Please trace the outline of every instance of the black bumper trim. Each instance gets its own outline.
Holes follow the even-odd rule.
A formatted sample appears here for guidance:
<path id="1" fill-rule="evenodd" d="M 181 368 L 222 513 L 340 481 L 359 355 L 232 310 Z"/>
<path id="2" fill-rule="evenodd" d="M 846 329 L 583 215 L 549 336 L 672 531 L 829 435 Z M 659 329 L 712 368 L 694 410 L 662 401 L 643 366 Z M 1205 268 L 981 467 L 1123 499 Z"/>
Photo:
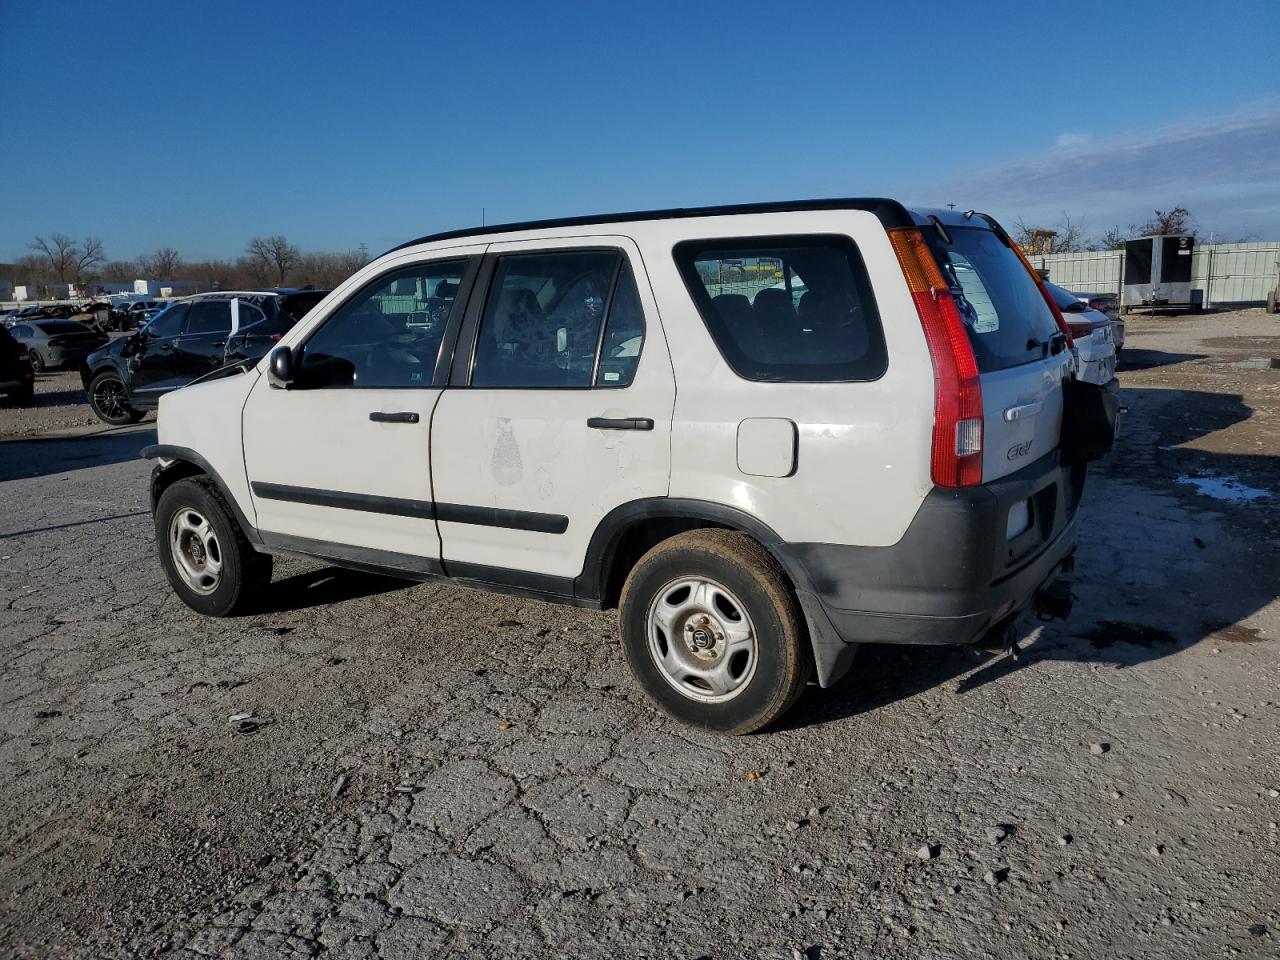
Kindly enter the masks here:
<path id="1" fill-rule="evenodd" d="M 1063 563 L 1074 552 L 1076 519 L 1085 476 L 1084 467 L 1060 464 L 1056 452 L 1007 477 L 974 488 L 932 490 L 901 540 L 890 547 L 865 547 L 817 543 L 780 544 L 778 548 L 798 581 L 797 588 L 812 594 L 826 614 L 833 630 L 847 643 L 960 644 L 974 641 L 994 623 L 1025 607 L 1040 588 L 1059 574 Z M 1005 532 L 1010 508 L 1024 500 L 1032 502 L 1032 525 L 1022 534 L 1009 541 Z"/>

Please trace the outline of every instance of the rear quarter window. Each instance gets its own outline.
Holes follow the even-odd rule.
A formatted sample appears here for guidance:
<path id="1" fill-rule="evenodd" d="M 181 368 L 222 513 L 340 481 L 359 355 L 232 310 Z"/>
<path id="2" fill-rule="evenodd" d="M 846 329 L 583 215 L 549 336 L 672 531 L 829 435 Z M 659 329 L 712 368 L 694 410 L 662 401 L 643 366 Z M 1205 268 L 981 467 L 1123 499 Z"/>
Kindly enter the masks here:
<path id="1" fill-rule="evenodd" d="M 925 230 L 924 235 L 951 289 L 971 343 L 980 372 L 991 372 L 1041 360 L 1046 355 L 1046 345 L 1058 331 L 1057 324 L 1035 281 L 1015 252 L 987 228 L 947 227 L 951 242 L 947 243 L 933 230 Z"/>
<path id="2" fill-rule="evenodd" d="M 880 317 L 862 257 L 851 238 L 834 235 L 799 235 L 686 241 L 673 248 L 676 265 L 720 353 L 736 374 L 748 380 L 808 382 L 866 381 L 879 378 L 887 368 L 887 355 Z"/>

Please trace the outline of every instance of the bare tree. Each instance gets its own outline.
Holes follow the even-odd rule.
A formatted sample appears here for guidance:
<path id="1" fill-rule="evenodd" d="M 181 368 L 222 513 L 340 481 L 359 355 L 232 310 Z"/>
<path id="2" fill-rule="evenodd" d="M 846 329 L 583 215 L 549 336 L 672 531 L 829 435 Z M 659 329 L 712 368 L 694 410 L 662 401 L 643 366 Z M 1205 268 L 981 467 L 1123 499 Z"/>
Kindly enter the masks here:
<path id="1" fill-rule="evenodd" d="M 255 237 L 250 240 L 247 249 L 248 258 L 265 273 L 275 272 L 278 284 L 283 287 L 287 274 L 298 262 L 300 254 L 297 248 L 291 245 L 283 235 L 273 235 L 268 237 Z"/>
<path id="2" fill-rule="evenodd" d="M 1139 236 L 1154 235 L 1188 235 L 1195 236 L 1197 231 L 1194 219 L 1186 207 L 1178 206 L 1166 211 L 1155 209 L 1153 218 L 1139 228 Z"/>
<path id="3" fill-rule="evenodd" d="M 139 276 L 139 268 L 135 262 L 126 260 L 116 260 L 104 263 L 101 270 L 101 278 L 104 282 L 113 283 L 124 283 L 131 282 Z"/>
<path id="4" fill-rule="evenodd" d="M 139 267 L 144 274 L 153 279 L 173 279 L 183 264 L 182 258 L 177 250 L 171 247 L 164 247 L 149 255 L 142 255 L 138 261 Z"/>
<path id="5" fill-rule="evenodd" d="M 47 239 L 38 235 L 28 247 L 47 260 L 52 275 L 56 277 L 58 283 L 67 283 L 69 277 L 74 277 L 82 251 L 78 244 L 70 237 L 65 234 L 54 232 Z"/>
<path id="6" fill-rule="evenodd" d="M 75 278 L 77 282 L 92 280 L 96 277 L 95 268 L 106 261 L 103 243 L 100 238 L 88 236 L 81 242 L 75 266 Z"/>
<path id="7" fill-rule="evenodd" d="M 1061 219 L 1049 227 L 1028 225 L 1021 217 L 1014 221 L 1014 239 L 1025 252 L 1032 254 L 1044 254 L 1076 252 L 1085 248 L 1084 235 L 1086 231 L 1082 220 L 1074 219 L 1063 210 Z"/>
<path id="8" fill-rule="evenodd" d="M 14 264 L 15 281 L 29 285 L 43 285 L 49 281 L 50 273 L 50 267 L 47 258 L 41 255 L 28 254 L 17 259 Z"/>

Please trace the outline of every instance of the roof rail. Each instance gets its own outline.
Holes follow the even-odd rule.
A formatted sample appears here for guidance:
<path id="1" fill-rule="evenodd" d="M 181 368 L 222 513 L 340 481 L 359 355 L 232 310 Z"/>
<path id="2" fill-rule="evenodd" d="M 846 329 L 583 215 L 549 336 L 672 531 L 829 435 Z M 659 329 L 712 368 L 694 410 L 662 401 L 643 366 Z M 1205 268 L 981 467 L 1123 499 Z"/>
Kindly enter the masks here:
<path id="1" fill-rule="evenodd" d="M 913 226 L 914 222 L 904 206 L 896 200 L 882 198 L 832 198 L 664 209 L 496 224 L 438 233 L 421 237 L 393 247 L 388 253 L 420 244 L 445 240 L 529 230 L 655 220 L 768 213 L 850 209 L 867 211 L 876 215 L 887 228 Z"/>

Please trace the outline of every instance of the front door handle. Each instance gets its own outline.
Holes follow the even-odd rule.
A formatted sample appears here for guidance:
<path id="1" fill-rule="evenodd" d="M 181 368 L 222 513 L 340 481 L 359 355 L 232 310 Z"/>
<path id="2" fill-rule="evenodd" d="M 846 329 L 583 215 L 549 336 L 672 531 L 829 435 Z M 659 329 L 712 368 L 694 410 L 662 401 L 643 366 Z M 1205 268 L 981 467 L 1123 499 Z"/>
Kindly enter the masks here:
<path id="1" fill-rule="evenodd" d="M 654 421 L 649 418 L 614 418 L 592 417 L 587 420 L 587 427 L 594 429 L 627 430 L 641 430 L 648 431 L 654 429 Z"/>
<path id="2" fill-rule="evenodd" d="M 369 413 L 369 420 L 374 422 L 391 423 L 402 423 L 415 424 L 419 422 L 421 416 L 416 412 L 378 412 L 377 411 Z"/>

